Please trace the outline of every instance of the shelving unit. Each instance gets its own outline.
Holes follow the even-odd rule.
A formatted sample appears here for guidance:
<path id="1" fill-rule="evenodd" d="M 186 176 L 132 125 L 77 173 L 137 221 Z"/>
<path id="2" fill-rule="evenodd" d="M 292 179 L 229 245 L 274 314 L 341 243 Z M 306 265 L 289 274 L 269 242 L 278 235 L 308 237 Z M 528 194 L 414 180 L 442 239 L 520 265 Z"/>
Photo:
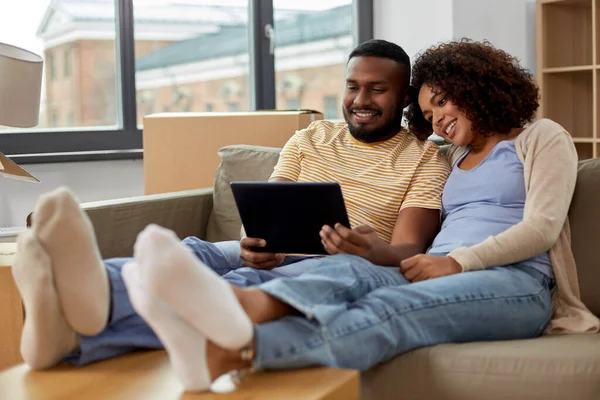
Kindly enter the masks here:
<path id="1" fill-rule="evenodd" d="M 537 63 L 538 67 L 537 80 L 543 95 L 538 116 L 552 119 L 564 126 L 574 139 L 580 160 L 600 156 L 600 80 L 600 0 L 537 0 Z"/>

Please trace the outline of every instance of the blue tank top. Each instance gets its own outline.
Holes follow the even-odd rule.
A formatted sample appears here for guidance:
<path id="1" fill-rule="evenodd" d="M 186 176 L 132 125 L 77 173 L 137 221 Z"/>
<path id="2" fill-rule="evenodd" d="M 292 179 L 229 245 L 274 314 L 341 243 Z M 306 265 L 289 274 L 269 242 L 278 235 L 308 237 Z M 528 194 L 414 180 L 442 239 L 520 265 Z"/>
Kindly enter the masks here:
<path id="1" fill-rule="evenodd" d="M 526 195 L 523 166 L 517 154 L 514 140 L 505 140 L 497 144 L 480 164 L 468 171 L 458 168 L 460 161 L 467 155 L 468 151 L 455 163 L 445 186 L 442 197 L 442 226 L 429 251 L 430 254 L 446 254 L 459 247 L 468 247 L 481 242 L 490 236 L 499 234 L 522 220 Z M 553 278 L 552 266 L 548 251 L 518 264 L 532 267 Z"/>

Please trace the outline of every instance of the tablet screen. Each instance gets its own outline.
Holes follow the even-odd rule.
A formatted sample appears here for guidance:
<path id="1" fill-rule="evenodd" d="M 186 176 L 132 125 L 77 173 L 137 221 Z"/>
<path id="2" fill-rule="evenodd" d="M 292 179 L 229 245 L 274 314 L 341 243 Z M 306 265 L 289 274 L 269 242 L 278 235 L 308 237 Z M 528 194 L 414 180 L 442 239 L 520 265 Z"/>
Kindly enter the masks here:
<path id="1" fill-rule="evenodd" d="M 327 254 L 321 243 L 319 233 L 323 225 L 333 226 L 337 223 L 350 227 L 341 188 L 337 182 L 232 182 L 231 186 L 241 219 L 248 237 L 261 238 L 267 242 L 266 247 L 254 250 L 259 251 L 292 254 Z"/>

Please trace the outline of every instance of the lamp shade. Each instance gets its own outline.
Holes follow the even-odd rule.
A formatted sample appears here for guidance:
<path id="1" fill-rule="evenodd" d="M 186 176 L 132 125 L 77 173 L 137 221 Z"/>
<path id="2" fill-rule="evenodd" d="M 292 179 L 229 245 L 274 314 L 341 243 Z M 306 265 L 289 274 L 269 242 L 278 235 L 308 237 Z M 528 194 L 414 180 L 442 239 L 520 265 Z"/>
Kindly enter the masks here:
<path id="1" fill-rule="evenodd" d="M 38 123 L 40 104 L 43 60 L 39 55 L 20 48 L 0 42 L 0 125 L 23 128 L 35 127 Z"/>

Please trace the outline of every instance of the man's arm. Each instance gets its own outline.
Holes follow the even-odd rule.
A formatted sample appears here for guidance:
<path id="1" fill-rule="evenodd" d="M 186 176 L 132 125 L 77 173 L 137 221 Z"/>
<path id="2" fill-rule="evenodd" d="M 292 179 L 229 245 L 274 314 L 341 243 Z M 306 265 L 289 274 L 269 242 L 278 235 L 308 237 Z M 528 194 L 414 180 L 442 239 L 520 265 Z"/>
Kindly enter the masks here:
<path id="1" fill-rule="evenodd" d="M 401 261 L 417 254 L 424 253 L 428 249 L 439 230 L 440 224 L 440 211 L 436 209 L 429 209 L 423 208 L 411 207 L 402 209 L 398 215 L 392 236 L 391 245 L 393 252 L 392 258 L 394 262 L 390 265 L 400 265 Z"/>
<path id="2" fill-rule="evenodd" d="M 442 192 L 449 173 L 449 166 L 436 145 L 429 142 L 408 188 L 398 214 L 390 244 L 378 237 L 372 228 L 367 226 L 360 226 L 352 230 L 346 228 L 338 224 L 333 228 L 324 226 L 320 234 L 325 248 L 330 254 L 347 253 L 361 256 L 378 265 L 393 266 L 399 266 L 402 261 L 417 254 L 425 252 L 433 240 L 439 228 Z"/>
<path id="3" fill-rule="evenodd" d="M 435 209 L 415 208 L 411 207 L 401 210 L 398 216 L 390 244 L 380 238 L 370 226 L 363 225 L 353 229 L 349 229 L 338 223 L 334 228 L 324 226 L 321 232 L 322 243 L 329 254 L 338 254 L 342 253 L 358 255 L 377 265 L 388 266 L 399 266 L 402 261 L 417 254 L 424 253 L 431 243 L 438 230 L 440 218 L 439 211 Z"/>

